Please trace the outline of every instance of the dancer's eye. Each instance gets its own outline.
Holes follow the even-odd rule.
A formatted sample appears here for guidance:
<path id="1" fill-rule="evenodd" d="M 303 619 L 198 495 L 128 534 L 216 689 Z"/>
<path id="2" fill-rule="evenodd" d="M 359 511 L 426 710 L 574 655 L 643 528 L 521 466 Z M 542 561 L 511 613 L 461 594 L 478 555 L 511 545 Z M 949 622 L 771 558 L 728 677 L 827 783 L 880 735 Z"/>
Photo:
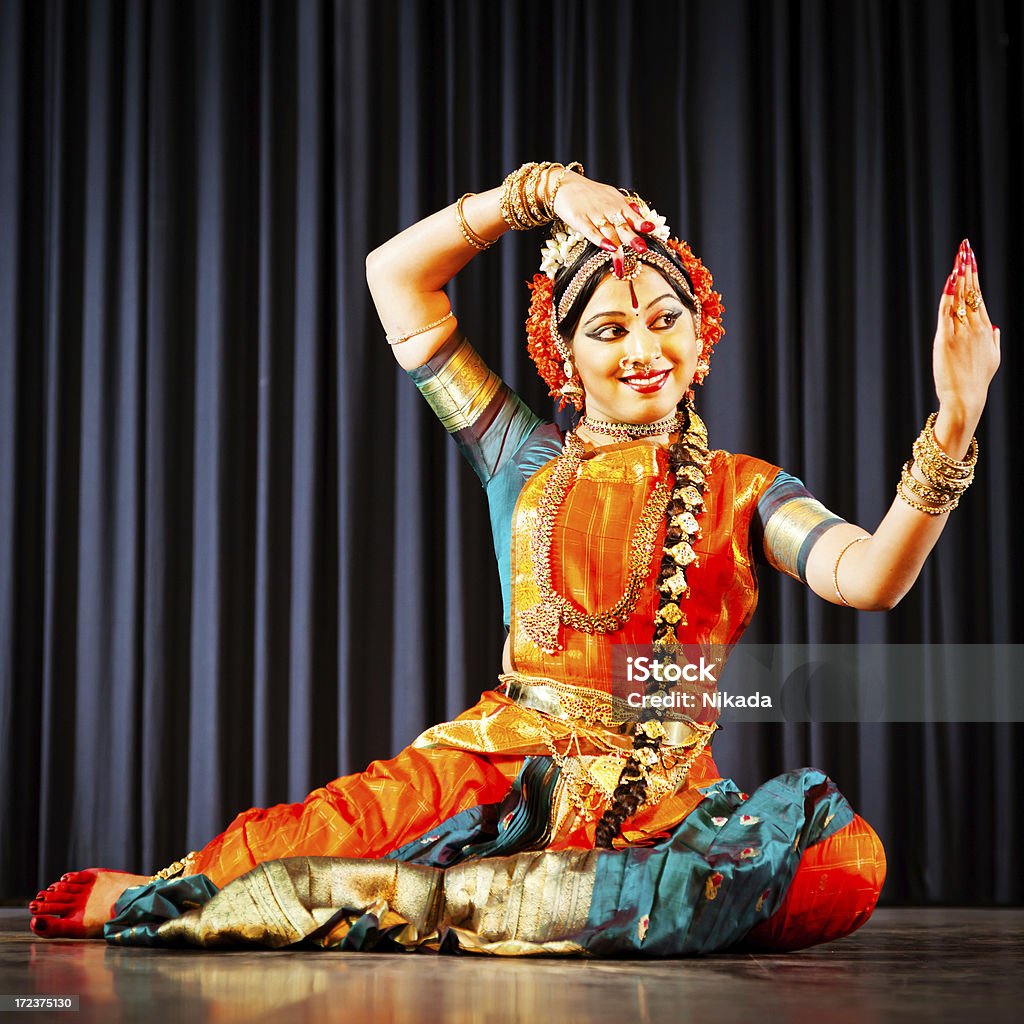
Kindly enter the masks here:
<path id="1" fill-rule="evenodd" d="M 674 326 L 682 314 L 681 311 L 667 311 L 657 317 L 651 326 L 660 329 L 669 329 Z"/>
<path id="2" fill-rule="evenodd" d="M 628 332 L 620 324 L 614 323 L 610 323 L 601 326 L 587 333 L 587 336 L 599 341 L 612 341 L 617 340 Z"/>

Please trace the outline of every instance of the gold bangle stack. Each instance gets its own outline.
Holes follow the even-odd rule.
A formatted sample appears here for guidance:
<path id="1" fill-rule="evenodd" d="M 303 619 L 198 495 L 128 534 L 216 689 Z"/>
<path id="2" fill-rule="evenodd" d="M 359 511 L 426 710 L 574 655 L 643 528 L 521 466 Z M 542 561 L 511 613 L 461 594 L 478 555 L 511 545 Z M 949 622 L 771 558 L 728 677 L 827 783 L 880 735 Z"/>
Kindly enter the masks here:
<path id="1" fill-rule="evenodd" d="M 497 240 L 489 240 L 482 237 L 470 227 L 464 215 L 463 206 L 464 200 L 476 194 L 468 191 L 456 201 L 456 219 L 461 232 L 468 244 L 480 250 L 484 250 L 494 245 Z"/>
<path id="2" fill-rule="evenodd" d="M 972 437 L 966 461 L 953 459 L 938 444 L 933 430 L 937 415 L 933 411 L 913 446 L 913 459 L 904 464 L 896 494 L 906 503 L 917 510 L 930 515 L 939 515 L 956 509 L 961 496 L 972 483 L 979 452 L 977 439 Z M 910 471 L 916 465 L 927 482 L 919 481 Z"/>
<path id="3" fill-rule="evenodd" d="M 527 230 L 550 223 L 554 218 L 554 198 L 565 174 L 571 169 L 578 169 L 582 174 L 582 166 L 575 162 L 567 166 L 550 162 L 527 162 L 509 174 L 503 182 L 499 206 L 502 217 L 513 230 Z M 561 173 L 549 196 L 541 194 L 540 183 L 546 173 L 553 167 L 561 167 Z"/>

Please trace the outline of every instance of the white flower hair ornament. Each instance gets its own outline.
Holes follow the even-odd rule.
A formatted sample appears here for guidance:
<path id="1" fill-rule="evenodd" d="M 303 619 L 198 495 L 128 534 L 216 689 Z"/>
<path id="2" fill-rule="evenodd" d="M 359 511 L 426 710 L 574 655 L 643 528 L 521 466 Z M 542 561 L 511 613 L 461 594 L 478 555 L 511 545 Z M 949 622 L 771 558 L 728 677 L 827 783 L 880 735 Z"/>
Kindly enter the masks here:
<path id="1" fill-rule="evenodd" d="M 666 222 L 666 218 L 652 208 L 644 201 L 637 196 L 636 205 L 640 208 L 642 219 L 655 224 L 655 228 L 647 234 L 658 239 L 659 241 L 666 242 L 671 235 L 671 231 Z"/>
<path id="2" fill-rule="evenodd" d="M 560 268 L 569 262 L 569 253 L 580 243 L 586 241 L 583 235 L 574 230 L 558 230 L 546 242 L 542 250 L 542 256 L 540 270 L 553 280 Z"/>

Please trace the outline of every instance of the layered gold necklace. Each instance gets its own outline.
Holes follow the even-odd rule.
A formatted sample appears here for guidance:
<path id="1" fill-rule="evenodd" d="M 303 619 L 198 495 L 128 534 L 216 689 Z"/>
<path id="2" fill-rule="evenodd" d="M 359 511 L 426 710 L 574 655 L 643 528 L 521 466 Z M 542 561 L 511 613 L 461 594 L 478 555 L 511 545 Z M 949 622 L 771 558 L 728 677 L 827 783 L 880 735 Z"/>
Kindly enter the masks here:
<path id="1" fill-rule="evenodd" d="M 627 583 L 619 599 L 604 610 L 588 614 L 555 590 L 551 575 L 551 549 L 555 520 L 581 470 L 584 446 L 575 429 L 570 431 L 538 503 L 537 522 L 531 536 L 534 570 L 540 601 L 522 613 L 521 620 L 527 636 L 548 655 L 562 649 L 558 633 L 562 624 L 589 634 L 607 634 L 623 628 L 634 611 L 650 569 L 660 521 L 670 512 L 665 536 L 673 542 L 666 550 L 659 586 L 668 601 L 661 601 L 655 624 L 655 636 L 662 642 L 675 640 L 675 628 L 686 620 L 677 602 L 680 597 L 689 595 L 685 569 L 698 561 L 690 542 L 700 533 L 696 517 L 703 509 L 702 489 L 707 467 L 707 430 L 690 405 L 686 414 L 677 413 L 656 424 L 610 423 L 598 420 L 598 431 L 624 439 L 680 430 L 685 416 L 687 432 L 670 447 L 670 463 L 678 466 L 674 495 L 663 479 L 655 484 L 646 502 L 631 537 Z M 665 558 L 670 560 L 673 572 L 665 573 Z"/>

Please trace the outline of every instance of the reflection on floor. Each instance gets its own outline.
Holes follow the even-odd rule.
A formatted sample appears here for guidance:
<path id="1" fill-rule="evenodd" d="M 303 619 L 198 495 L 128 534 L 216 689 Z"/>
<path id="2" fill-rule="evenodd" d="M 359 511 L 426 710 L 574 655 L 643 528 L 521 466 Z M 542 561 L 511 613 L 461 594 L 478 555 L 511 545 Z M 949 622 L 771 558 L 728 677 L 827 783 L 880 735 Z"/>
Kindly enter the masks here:
<path id="1" fill-rule="evenodd" d="M 724 955 L 673 961 L 532 959 L 416 954 L 346 954 L 298 951 L 205 953 L 112 948 L 99 941 L 42 941 L 30 935 L 27 912 L 0 909 L 0 995 L 79 995 L 80 1011 L 56 1018 L 55 1012 L 4 1013 L 0 1022 L 59 1020 L 72 1024 L 134 1022 L 305 1024 L 322 1021 L 405 1022 L 431 1021 L 482 1024 L 519 1020 L 547 1024 L 635 1024 L 697 1021 L 719 1024 L 780 1021 L 861 1024 L 895 1021 L 977 1021 L 988 1024 L 1019 1020 L 1024 987 L 1024 910 L 883 909 L 860 932 L 841 942 L 798 953 L 772 956 Z"/>

